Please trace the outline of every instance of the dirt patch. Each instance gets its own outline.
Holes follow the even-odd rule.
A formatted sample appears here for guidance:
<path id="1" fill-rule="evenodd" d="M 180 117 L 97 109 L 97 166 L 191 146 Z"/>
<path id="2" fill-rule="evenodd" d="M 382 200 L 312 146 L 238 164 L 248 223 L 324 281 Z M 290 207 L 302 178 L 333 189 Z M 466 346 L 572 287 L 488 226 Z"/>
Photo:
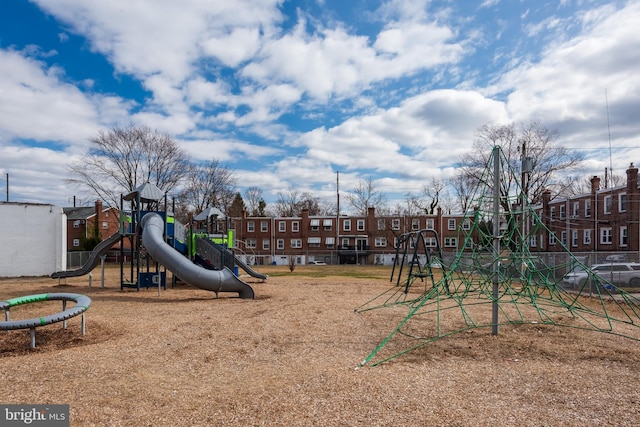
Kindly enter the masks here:
<path id="1" fill-rule="evenodd" d="M 278 267 L 265 267 L 260 270 L 272 276 L 264 284 L 243 276 L 255 288 L 256 300 L 241 300 L 230 294 L 216 295 L 184 284 L 165 290 L 120 291 L 117 268 L 107 268 L 104 289 L 100 288 L 97 269 L 91 289 L 86 278 L 69 279 L 64 287 L 47 278 L 0 279 L 0 299 L 47 292 L 74 292 L 88 295 L 93 301 L 87 313 L 87 334 L 80 335 L 80 317 L 69 320 L 66 330 L 58 323 L 37 329 L 37 348 L 29 349 L 29 331 L 0 332 L 0 374 L 3 386 L 2 403 L 69 403 L 72 426 L 116 426 L 309 425 L 352 426 L 441 425 L 462 426 L 564 426 L 587 425 L 631 426 L 640 423 L 640 347 L 638 341 L 608 334 L 563 327 L 524 325 L 502 327 L 497 337 L 485 329 L 476 329 L 439 340 L 376 367 L 355 368 L 398 323 L 398 314 L 386 309 L 357 313 L 353 310 L 389 287 L 388 270 L 346 271 L 323 266 L 296 269 L 295 276 Z M 22 305 L 11 312 L 12 319 L 53 313 L 59 306 L 47 303 Z M 627 333 L 640 338 L 640 329 L 624 325 Z"/>

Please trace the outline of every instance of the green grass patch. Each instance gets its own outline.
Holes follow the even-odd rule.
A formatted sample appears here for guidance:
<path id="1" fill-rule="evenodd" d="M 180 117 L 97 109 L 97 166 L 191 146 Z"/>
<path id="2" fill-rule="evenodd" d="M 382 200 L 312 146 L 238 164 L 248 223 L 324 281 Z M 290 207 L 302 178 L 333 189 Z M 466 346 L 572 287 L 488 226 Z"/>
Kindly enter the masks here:
<path id="1" fill-rule="evenodd" d="M 341 277 L 371 279 L 389 279 L 391 272 L 391 266 L 368 266 L 346 265 L 328 265 L 324 266 L 304 265 L 296 265 L 292 273 L 287 266 L 259 266 L 255 268 L 262 273 L 268 274 L 271 277 Z"/>

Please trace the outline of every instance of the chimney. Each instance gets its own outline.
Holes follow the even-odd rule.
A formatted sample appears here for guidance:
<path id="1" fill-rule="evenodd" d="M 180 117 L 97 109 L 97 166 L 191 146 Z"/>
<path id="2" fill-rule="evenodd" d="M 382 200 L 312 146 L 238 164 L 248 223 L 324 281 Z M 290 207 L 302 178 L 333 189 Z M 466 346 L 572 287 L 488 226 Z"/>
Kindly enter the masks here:
<path id="1" fill-rule="evenodd" d="M 631 162 L 630 165 L 626 172 L 627 176 L 627 193 L 632 194 L 636 192 L 638 187 L 638 169 Z"/>
<path id="2" fill-rule="evenodd" d="M 592 194 L 600 190 L 600 178 L 597 176 L 593 176 L 590 181 L 591 183 L 591 190 Z"/>
<path id="3" fill-rule="evenodd" d="M 375 207 L 368 207 L 367 212 L 368 217 L 372 218 L 375 217 Z"/>
<path id="4" fill-rule="evenodd" d="M 100 199 L 97 199 L 95 203 L 95 216 L 96 214 L 95 221 L 95 230 L 99 230 L 101 218 L 102 208 L 102 203 Z"/>

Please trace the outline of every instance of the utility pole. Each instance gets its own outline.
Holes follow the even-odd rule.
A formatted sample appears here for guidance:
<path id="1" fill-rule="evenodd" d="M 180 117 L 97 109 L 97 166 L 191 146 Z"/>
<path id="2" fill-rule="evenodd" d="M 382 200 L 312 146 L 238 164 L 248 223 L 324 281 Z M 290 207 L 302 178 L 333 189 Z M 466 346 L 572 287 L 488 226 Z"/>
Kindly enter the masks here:
<path id="1" fill-rule="evenodd" d="M 337 211 L 336 216 L 336 241 L 334 245 L 336 252 L 336 264 L 340 264 L 340 258 L 338 253 L 339 249 L 339 243 L 340 239 L 339 234 L 340 205 L 339 182 L 339 171 L 336 171 L 336 197 L 337 203 L 336 207 Z"/>

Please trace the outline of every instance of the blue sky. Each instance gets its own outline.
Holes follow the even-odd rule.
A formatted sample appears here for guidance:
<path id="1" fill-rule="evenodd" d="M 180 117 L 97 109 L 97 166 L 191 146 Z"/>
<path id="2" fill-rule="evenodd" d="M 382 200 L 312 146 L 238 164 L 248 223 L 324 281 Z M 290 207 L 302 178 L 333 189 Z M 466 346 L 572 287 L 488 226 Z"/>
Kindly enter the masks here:
<path id="1" fill-rule="evenodd" d="M 345 192 L 369 177 L 394 205 L 432 180 L 452 177 L 461 154 L 471 149 L 475 130 L 482 124 L 537 120 L 559 132 L 558 144 L 586 153 L 583 176 L 602 175 L 611 162 L 615 174 L 623 174 L 630 162 L 640 163 L 640 31 L 640 2 L 575 0 L 486 0 L 482 1 L 424 0 L 219 0 L 213 1 L 131 0 L 9 0 L 0 2 L 0 174 L 10 176 L 10 200 L 69 205 L 74 196 L 90 200 L 85 192 L 64 183 L 68 164 L 89 149 L 89 139 L 102 130 L 135 122 L 172 135 L 197 160 L 219 160 L 236 174 L 240 190 L 258 185 L 269 203 L 289 187 L 311 192 L 330 203 L 334 200 L 336 171 L 340 171 L 340 189 Z M 605 90 L 608 101 L 612 156 L 610 160 Z"/>

